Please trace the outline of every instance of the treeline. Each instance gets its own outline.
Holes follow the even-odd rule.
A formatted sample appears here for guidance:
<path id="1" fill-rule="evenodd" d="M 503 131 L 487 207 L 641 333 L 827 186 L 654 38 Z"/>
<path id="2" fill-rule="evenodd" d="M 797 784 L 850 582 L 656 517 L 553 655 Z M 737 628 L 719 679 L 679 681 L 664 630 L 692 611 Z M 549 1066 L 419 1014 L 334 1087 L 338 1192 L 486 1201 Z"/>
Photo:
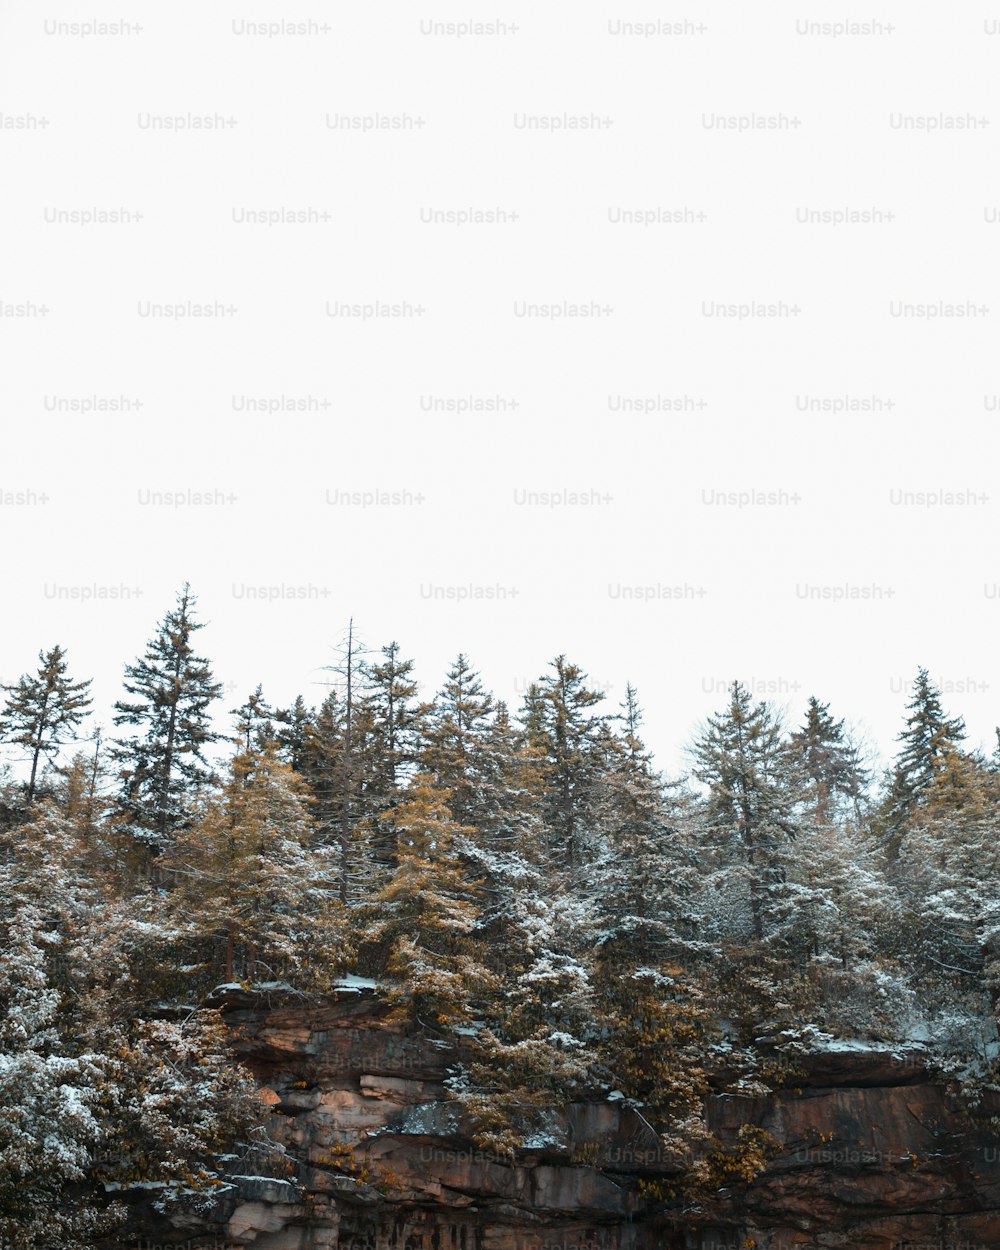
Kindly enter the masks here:
<path id="1" fill-rule="evenodd" d="M 760 1168 L 768 1143 L 748 1129 L 739 1151 L 721 1151 L 702 1120 L 703 1097 L 712 1085 L 738 1095 L 762 1091 L 803 1050 L 841 1038 L 925 1041 L 940 1066 L 973 1093 L 995 1077 L 1000 909 L 997 892 L 1000 761 L 966 749 L 964 722 L 947 713 L 925 670 L 917 673 L 892 767 L 876 778 L 830 705 L 810 698 L 804 722 L 794 728 L 737 682 L 691 745 L 688 776 L 663 779 L 644 744 L 637 691 L 611 711 L 579 667 L 558 655 L 513 711 L 493 698 L 462 654 L 427 701 L 396 642 L 371 652 L 349 630 L 321 704 L 272 708 L 259 686 L 233 713 L 228 739 L 218 731 L 221 689 L 198 645 L 196 603 L 186 587 L 126 676 L 111 738 L 86 733 L 91 683 L 73 677 L 61 647 L 41 652 L 38 668 L 5 688 L 0 738 L 25 754 L 25 779 L 3 784 L 0 838 L 0 1104 L 14 1110 L 0 1119 L 0 1236 L 15 1250 L 90 1244 L 121 1212 L 106 1195 L 138 1181 L 163 1184 L 163 1200 L 213 1189 L 260 1137 L 249 1080 L 228 1057 L 218 1019 L 201 1005 L 219 983 L 281 985 L 304 994 L 323 993 L 348 973 L 376 979 L 416 1029 L 475 1038 L 474 1057 L 448 1079 L 488 1148 L 514 1153 L 548 1107 L 589 1091 L 618 1090 L 640 1108 L 678 1162 L 679 1186 L 646 1195 L 691 1206 Z"/>

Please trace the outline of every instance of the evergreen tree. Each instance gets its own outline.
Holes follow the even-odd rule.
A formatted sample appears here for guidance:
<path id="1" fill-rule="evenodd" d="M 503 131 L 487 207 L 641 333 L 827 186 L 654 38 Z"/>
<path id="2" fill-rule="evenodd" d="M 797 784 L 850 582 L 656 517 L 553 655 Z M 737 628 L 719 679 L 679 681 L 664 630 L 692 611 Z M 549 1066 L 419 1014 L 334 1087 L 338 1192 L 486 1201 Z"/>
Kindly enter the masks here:
<path id="1" fill-rule="evenodd" d="M 529 873 L 519 883 L 520 910 L 502 948 L 489 950 L 491 974 L 476 981 L 476 1047 L 449 1079 L 448 1086 L 473 1120 L 475 1141 L 486 1149 L 512 1155 L 552 1112 L 561 1110 L 585 1088 L 594 1054 L 588 1042 L 595 1032 L 591 970 L 575 939 L 585 928 L 586 911 L 567 893 L 550 905 L 545 901 L 539 879 Z"/>
<path id="2" fill-rule="evenodd" d="M 483 957 L 490 973 L 476 983 L 476 1049 L 449 1081 L 449 1087 L 473 1118 L 477 1143 L 500 1153 L 512 1153 L 547 1114 L 572 1102 L 586 1083 L 595 1056 L 591 1043 L 600 1025 L 595 1013 L 592 959 L 590 953 L 593 913 L 586 900 L 555 883 L 545 870 L 512 854 L 498 858 L 507 867 L 512 904 L 502 926 L 490 924 Z"/>
<path id="3" fill-rule="evenodd" d="M 455 819 L 462 824 L 478 825 L 482 817 L 482 781 L 480 773 L 484 760 L 491 716 L 494 710 L 492 696 L 484 689 L 478 673 L 472 668 L 464 654 L 460 654 L 449 671 L 444 686 L 437 696 L 427 718 L 421 761 L 421 769 L 436 776 L 438 785 L 451 792 L 450 806 Z"/>
<path id="4" fill-rule="evenodd" d="M 395 823 L 391 815 L 400 798 L 402 787 L 416 765 L 429 705 L 417 701 L 418 686 L 413 676 L 414 661 L 401 659 L 398 643 L 392 642 L 382 649 L 383 662 L 365 665 L 364 675 L 366 682 L 365 709 L 370 725 L 369 747 L 365 754 L 364 792 L 367 818 L 369 823 L 372 855 L 376 865 L 384 869 L 395 864 Z"/>
<path id="5" fill-rule="evenodd" d="M 477 934 L 483 944 L 483 960 L 500 975 L 510 970 L 512 949 L 525 949 L 524 925 L 540 914 L 554 885 L 543 820 L 543 795 L 539 779 L 541 763 L 511 719 L 506 705 L 501 702 L 479 741 L 472 768 L 475 823 L 463 844 L 463 856 L 480 884 Z M 518 957 L 517 966 L 525 969 L 529 964 Z"/>
<path id="6" fill-rule="evenodd" d="M 194 1012 L 181 1024 L 141 1019 L 156 990 L 133 971 L 121 936 L 133 930 L 143 942 L 158 941 L 163 932 L 155 916 L 140 916 L 136 899 L 108 900 L 109 878 L 101 874 L 84 830 L 46 801 L 29 823 L 0 837 L 0 990 L 0 1244 L 24 1250 L 89 1250 L 111 1232 L 125 1210 L 108 1202 L 104 1186 L 152 1181 L 163 1199 L 213 1187 L 220 1156 L 252 1119 L 251 1085 L 222 1042 L 221 1032 Z"/>
<path id="7" fill-rule="evenodd" d="M 545 800 L 545 820 L 551 832 L 553 848 L 567 870 L 572 874 L 580 865 L 585 849 L 586 831 L 593 813 L 597 782 L 602 772 L 603 760 L 598 745 L 602 720 L 590 710 L 604 698 L 603 694 L 587 688 L 585 672 L 560 654 L 550 665 L 552 671 L 530 686 L 526 696 L 523 720 L 529 744 L 543 762 L 541 776 Z"/>
<path id="8" fill-rule="evenodd" d="M 342 756 L 344 748 L 345 714 L 338 691 L 332 688 L 320 704 L 306 729 L 300 764 L 301 774 L 308 782 L 315 801 L 313 812 L 320 840 L 327 845 L 332 845 L 338 838 L 342 800 Z"/>
<path id="9" fill-rule="evenodd" d="M 943 709 L 940 693 L 933 685 L 925 668 L 919 668 L 912 696 L 907 708 L 906 724 L 897 737 L 901 745 L 889 781 L 888 792 L 882 806 L 880 824 L 885 833 L 890 854 L 894 856 L 899 853 L 907 823 L 933 783 L 943 757 L 964 741 L 966 734 L 963 718 L 948 718 Z"/>
<path id="10" fill-rule="evenodd" d="M 367 773 L 365 744 L 372 740 L 373 711 L 364 698 L 364 685 L 366 674 L 364 659 L 367 649 L 355 636 L 352 617 L 348 626 L 347 636 L 340 649 L 340 662 L 331 668 L 341 676 L 343 683 L 343 706 L 342 727 L 336 752 L 332 759 L 331 781 L 336 804 L 340 873 L 340 900 L 346 905 L 351 893 L 359 811 L 359 796 Z"/>
<path id="11" fill-rule="evenodd" d="M 11 1250 L 86 1250 L 121 1217 L 122 1209 L 103 1213 L 95 1198 L 73 1193 L 84 1181 L 101 1132 L 98 1118 L 99 1070 L 95 1055 L 62 1045 L 57 1023 L 61 996 L 49 983 L 44 937 L 46 921 L 37 906 L 25 902 L 0 920 L 5 959 L 0 962 L 0 1145 L 0 1244 Z"/>
<path id="12" fill-rule="evenodd" d="M 296 772 L 302 772 L 306 753 L 308 738 L 314 715 L 300 694 L 289 708 L 276 710 L 274 714 L 275 727 L 274 734 L 282 759 Z"/>
<path id="13" fill-rule="evenodd" d="M 417 774 L 392 812 L 397 855 L 392 875 L 375 900 L 374 917 L 367 936 L 387 953 L 386 967 L 405 982 L 405 996 L 417 1020 L 434 1029 L 469 1018 L 471 993 L 486 976 L 475 957 L 470 939 L 476 924 L 477 884 L 461 864 L 457 844 L 471 832 L 455 822 L 448 808 L 448 793 L 438 788 L 430 776 Z"/>
<path id="14" fill-rule="evenodd" d="M 240 707 L 232 709 L 232 715 L 236 718 L 237 742 L 240 750 L 246 753 L 263 750 L 275 737 L 273 721 L 276 715 L 263 695 L 262 687 L 259 683 L 255 690 Z"/>
<path id="15" fill-rule="evenodd" d="M 753 940 L 760 944 L 777 924 L 786 848 L 798 829 L 793 809 L 799 796 L 789 753 L 776 715 L 764 701 L 754 705 L 748 690 L 737 681 L 732 684 L 729 704 L 722 714 L 709 718 L 705 729 L 694 745 L 695 775 L 708 789 L 704 810 L 707 830 L 721 858 L 725 894 L 739 894 L 739 879 L 745 880 Z"/>
<path id="16" fill-rule="evenodd" d="M 654 1119 L 665 1151 L 674 1157 L 679 1168 L 689 1161 L 693 1148 L 702 1147 L 710 1139 L 703 1111 L 709 1087 L 709 1073 L 706 1061 L 714 1031 L 712 1015 L 699 986 L 677 965 L 660 968 L 606 968 L 599 982 L 599 1018 L 602 1026 L 599 1056 L 609 1070 L 617 1088 L 643 1106 L 645 1115 Z"/>
<path id="17" fill-rule="evenodd" d="M 345 950 L 336 898 L 335 867 L 329 855 L 313 845 L 313 826 L 305 784 L 279 757 L 273 743 L 262 752 L 237 753 L 221 795 L 209 797 L 190 827 L 180 832 L 165 859 L 164 870 L 175 882 L 172 898 L 181 935 L 224 948 L 224 978 L 230 982 L 238 968 L 251 981 L 261 969 L 271 978 L 279 968 L 294 978 L 308 976 L 310 969 L 321 977 L 334 968 Z M 317 958 L 327 966 L 317 969 Z"/>
<path id="18" fill-rule="evenodd" d="M 935 771 L 908 823 L 896 872 L 906 906 L 905 949 L 922 960 L 927 970 L 966 988 L 976 984 L 989 993 L 995 1014 L 1000 1003 L 1000 903 L 995 886 L 1000 867 L 1000 789 L 994 776 L 979 762 L 949 745 L 939 754 Z"/>
<path id="19" fill-rule="evenodd" d="M 39 667 L 36 673 L 22 675 L 16 684 L 3 687 L 7 697 L 0 719 L 0 739 L 22 746 L 28 751 L 31 765 L 26 797 L 30 805 L 36 793 L 39 763 L 42 759 L 51 760 L 62 746 L 75 737 L 75 730 L 90 712 L 91 700 L 89 696 L 90 680 L 75 682 L 68 676 L 66 654 L 57 644 L 47 652 L 39 652 Z"/>
<path id="20" fill-rule="evenodd" d="M 599 816 L 605 845 L 594 872 L 600 920 L 599 942 L 615 965 L 652 966 L 696 942 L 699 920 L 694 902 L 698 877 L 693 854 L 669 809 L 665 787 L 640 736 L 642 716 L 635 688 L 629 683 L 617 722 L 620 730 L 611 740 L 608 768 L 600 782 Z"/>
<path id="21" fill-rule="evenodd" d="M 885 942 L 886 930 L 899 922 L 898 910 L 878 856 L 863 832 L 853 825 L 809 820 L 801 826 L 794 853 L 789 859 L 785 891 L 790 904 L 783 933 L 790 951 L 804 963 L 811 960 L 836 965 L 844 972 L 863 961 L 877 957 Z"/>
<path id="22" fill-rule="evenodd" d="M 530 859 L 540 861 L 544 858 L 543 827 L 545 758 L 531 742 L 529 732 L 518 727 L 512 720 L 506 702 L 497 703 L 493 717 L 479 741 L 476 766 L 477 841 L 489 851 L 515 851 Z"/>
<path id="23" fill-rule="evenodd" d="M 315 800 L 313 812 L 316 821 L 318 842 L 336 851 L 339 896 L 342 904 L 355 899 L 367 877 L 365 834 L 362 818 L 365 809 L 363 794 L 367 763 L 371 753 L 371 720 L 367 706 L 359 700 L 356 675 L 349 707 L 346 694 L 332 688 L 306 728 L 300 768 Z"/>
<path id="24" fill-rule="evenodd" d="M 124 686 L 131 699 L 116 702 L 114 724 L 137 729 L 136 735 L 116 740 L 114 753 L 119 765 L 122 806 L 139 839 L 148 842 L 155 851 L 161 851 L 191 816 L 192 790 L 211 776 L 203 751 L 223 736 L 211 728 L 210 708 L 223 689 L 214 681 L 208 660 L 194 653 L 194 634 L 204 626 L 194 618 L 195 599 L 185 584 L 174 609 L 167 613 L 139 661 L 126 667 Z"/>
<path id="25" fill-rule="evenodd" d="M 843 806 L 857 814 L 864 788 L 868 780 L 858 749 L 850 740 L 844 729 L 844 720 L 837 721 L 830 715 L 829 704 L 821 703 L 814 695 L 808 701 L 805 720 L 801 728 L 793 733 L 790 740 L 793 752 L 800 759 L 802 770 L 813 790 L 813 805 L 820 820 L 829 820 Z"/>

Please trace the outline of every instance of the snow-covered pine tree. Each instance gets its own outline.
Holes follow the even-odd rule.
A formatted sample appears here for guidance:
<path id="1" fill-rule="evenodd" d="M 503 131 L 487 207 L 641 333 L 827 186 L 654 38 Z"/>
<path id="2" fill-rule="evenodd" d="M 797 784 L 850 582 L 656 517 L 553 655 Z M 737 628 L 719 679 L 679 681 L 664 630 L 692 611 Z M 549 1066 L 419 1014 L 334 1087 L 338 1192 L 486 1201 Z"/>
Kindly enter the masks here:
<path id="1" fill-rule="evenodd" d="M 846 732 L 844 720 L 836 721 L 829 712 L 829 703 L 823 703 L 814 696 L 810 696 L 803 725 L 791 734 L 790 741 L 793 753 L 799 758 L 801 768 L 813 792 L 811 802 L 817 818 L 824 821 L 831 820 L 843 810 L 857 818 L 860 814 L 863 796 L 869 779 L 857 746 Z"/>
<path id="2" fill-rule="evenodd" d="M 518 729 L 501 703 L 481 744 L 478 782 L 480 821 L 475 844 L 467 849 L 482 882 L 479 930 L 486 942 L 482 957 L 492 974 L 477 1003 L 479 1052 L 453 1082 L 456 1094 L 477 1123 L 477 1141 L 495 1151 L 511 1151 L 544 1120 L 545 1112 L 563 1104 L 584 1081 L 594 1056 L 590 1044 L 598 1029 L 593 981 L 594 903 L 569 869 L 570 859 L 582 854 L 584 828 L 590 848 L 596 853 L 597 788 L 603 739 L 601 722 L 587 711 L 603 696 L 587 689 L 583 673 L 560 656 L 553 664 L 555 673 L 528 687 Z"/>
<path id="3" fill-rule="evenodd" d="M 474 1119 L 478 1144 L 501 1153 L 513 1153 L 529 1134 L 545 1126 L 545 1113 L 565 1105 L 586 1082 L 595 1055 L 591 1044 L 598 1031 L 591 954 L 592 910 L 584 899 L 564 888 L 545 868 L 507 856 L 510 909 L 495 914 L 485 930 L 489 936 L 481 955 L 490 975 L 477 981 L 474 1008 L 476 1045 L 466 1066 L 456 1072 L 449 1086 Z M 493 867 L 494 880 L 503 870 Z"/>
<path id="4" fill-rule="evenodd" d="M 472 667 L 464 654 L 459 654 L 448 674 L 427 715 L 420 757 L 420 770 L 434 775 L 439 786 L 450 791 L 449 806 L 457 822 L 478 827 L 483 818 L 481 770 L 494 707 L 492 695 L 484 688 L 479 674 Z"/>
<path id="5" fill-rule="evenodd" d="M 391 811 L 397 858 L 390 877 L 373 902 L 366 934 L 376 973 L 384 969 L 399 979 L 403 995 L 416 1021 L 435 1030 L 469 1020 L 473 1001 L 488 978 L 476 955 L 472 937 L 476 927 L 478 886 L 460 860 L 455 844 L 472 832 L 455 822 L 448 807 L 448 792 L 439 788 L 428 774 L 417 774 Z"/>
<path id="6" fill-rule="evenodd" d="M 320 839 L 331 846 L 338 838 L 341 807 L 343 800 L 342 779 L 344 744 L 344 713 L 339 692 L 334 688 L 327 693 L 306 727 L 298 771 L 309 784 L 315 803 L 313 811 Z"/>
<path id="7" fill-rule="evenodd" d="M 708 788 L 702 812 L 707 836 L 705 848 L 706 860 L 715 867 L 718 892 L 729 909 L 729 937 L 736 937 L 741 898 L 747 902 L 748 937 L 759 945 L 774 933 L 781 920 L 781 890 L 789 847 L 797 832 L 796 805 L 799 793 L 792 759 L 777 715 L 766 702 L 754 703 L 747 688 L 737 681 L 731 685 L 728 707 L 709 720 L 693 747 L 695 777 Z"/>
<path id="8" fill-rule="evenodd" d="M 76 1044 L 66 1044 L 57 1027 L 61 997 L 49 982 L 48 921 L 38 904 L 25 901 L 16 906 L 5 906 L 0 917 L 0 937 L 6 957 L 0 962 L 0 1159 L 0 1243 L 8 1250 L 88 1250 L 102 1234 L 107 1234 L 124 1212 L 97 1202 L 97 1194 L 80 1193 L 102 1133 L 98 1115 L 101 1058 Z"/>
<path id="9" fill-rule="evenodd" d="M 264 696 L 262 687 L 260 683 L 241 706 L 231 710 L 236 726 L 236 741 L 240 750 L 247 753 L 255 750 L 260 751 L 275 738 L 274 720 L 276 715 Z"/>
<path id="10" fill-rule="evenodd" d="M 205 797 L 195 818 L 178 836 L 164 858 L 163 873 L 174 884 L 170 899 L 177 930 L 186 939 L 220 951 L 226 982 L 238 974 L 248 980 L 284 978 L 300 984 L 321 982 L 337 972 L 346 952 L 343 921 L 337 898 L 336 867 L 329 849 L 313 845 L 314 828 L 305 782 L 279 758 L 274 743 L 261 752 L 237 753 L 220 795 Z"/>
<path id="11" fill-rule="evenodd" d="M 699 876 L 694 853 L 682 824 L 683 808 L 679 795 L 670 801 L 666 784 L 654 768 L 650 754 L 641 737 L 642 714 L 635 688 L 629 683 L 619 715 L 610 719 L 617 731 L 609 740 L 606 769 L 600 780 L 596 808 L 603 839 L 591 877 L 598 914 L 598 944 L 605 952 L 605 959 L 630 968 L 652 966 L 690 950 L 698 941 L 700 921 L 695 902 Z"/>
<path id="12" fill-rule="evenodd" d="M 828 705 L 811 696 L 803 725 L 790 736 L 790 753 L 803 782 L 797 809 L 798 831 L 793 853 L 787 857 L 783 917 L 778 933 L 792 968 L 806 971 L 815 1001 L 810 1009 L 829 1027 L 850 1032 L 864 1029 L 863 1016 L 872 1035 L 890 1026 L 882 1011 L 879 987 L 904 974 L 892 959 L 892 934 L 900 919 L 898 899 L 886 879 L 883 856 L 873 842 L 867 823 L 867 774 L 856 747 L 840 722 L 831 717 Z"/>
<path id="13" fill-rule="evenodd" d="M 76 737 L 75 731 L 90 712 L 91 700 L 89 694 L 91 680 L 73 681 L 68 674 L 66 652 L 58 644 L 46 652 L 39 652 L 39 666 L 35 674 L 23 674 L 15 684 L 2 687 L 7 696 L 0 717 L 0 739 L 24 748 L 30 761 L 30 773 L 26 789 L 26 799 L 29 806 L 35 797 L 40 762 L 53 760 L 61 747 Z"/>
<path id="14" fill-rule="evenodd" d="M 980 761 L 950 745 L 942 748 L 936 759 L 935 771 L 910 815 L 894 875 L 904 902 L 905 949 L 923 965 L 926 976 L 949 982 L 961 990 L 979 989 L 988 993 L 995 1015 L 1000 1007 L 1000 898 L 995 887 L 1000 869 L 1000 785 L 996 776 Z"/>
<path id="15" fill-rule="evenodd" d="M 34 907 L 40 923 L 32 935 L 48 958 L 47 979 L 57 993 L 71 990 L 84 971 L 85 958 L 77 948 L 81 933 L 87 929 L 90 915 L 102 900 L 99 886 L 93 875 L 88 849 L 78 827 L 63 814 L 49 798 L 39 802 L 28 823 L 0 834 L 0 913 L 10 919 L 19 908 Z"/>
<path id="16" fill-rule="evenodd" d="M 363 669 L 365 714 L 370 726 L 364 759 L 364 805 L 370 853 L 377 871 L 390 869 L 396 861 L 394 809 L 400 801 L 403 787 L 416 768 L 430 705 L 417 699 L 418 685 L 413 675 L 414 661 L 401 658 L 399 644 L 394 641 L 381 649 L 382 662 L 366 663 Z"/>
<path id="17" fill-rule="evenodd" d="M 604 699 L 603 693 L 587 688 L 587 674 L 561 654 L 551 662 L 550 671 L 529 687 L 521 717 L 529 747 L 541 760 L 540 778 L 543 789 L 544 814 L 553 849 L 567 871 L 572 874 L 585 862 L 587 834 L 592 826 L 598 779 L 602 776 L 604 760 L 600 749 L 602 718 L 591 710 Z"/>
<path id="18" fill-rule="evenodd" d="M 526 743 L 525 735 L 512 721 L 505 703 L 498 703 L 494 716 L 479 739 L 469 777 L 475 778 L 472 799 L 475 817 L 471 835 L 461 843 L 462 853 L 480 883 L 479 932 L 486 946 L 484 959 L 503 963 L 508 942 L 529 907 L 530 896 L 543 885 L 547 888 L 552 885 L 545 826 L 542 819 L 542 791 L 539 781 L 539 762 Z"/>
<path id="19" fill-rule="evenodd" d="M 889 778 L 887 793 L 878 816 L 878 823 L 890 855 L 895 857 L 900 851 L 908 822 L 914 811 L 921 804 L 937 773 L 942 755 L 959 747 L 966 737 L 964 720 L 960 717 L 953 718 L 945 715 L 940 693 L 930 680 L 927 669 L 919 668 L 916 677 L 904 727 L 896 738 L 901 745 Z"/>
<path id="20" fill-rule="evenodd" d="M 887 928 L 899 922 L 898 906 L 886 879 L 881 857 L 864 830 L 851 823 L 829 821 L 807 813 L 802 816 L 793 854 L 788 858 L 785 891 L 789 904 L 782 934 L 792 956 L 803 965 L 811 960 L 838 965 L 843 971 L 878 953 L 884 946 Z"/>
<path id="21" fill-rule="evenodd" d="M 223 1044 L 219 1023 L 187 1008 L 180 1022 L 142 1020 L 154 987 L 131 962 L 137 945 L 155 941 L 163 929 L 142 899 L 110 897 L 112 884 L 79 821 L 47 799 L 27 823 L 0 836 L 0 1015 L 0 1244 L 20 1250 L 90 1250 L 116 1222 L 121 1209 L 109 1201 L 102 1183 L 160 1182 L 167 1200 L 172 1181 L 189 1189 L 210 1186 L 221 1155 L 253 1121 L 252 1085 Z"/>
<path id="22" fill-rule="evenodd" d="M 306 727 L 299 770 L 307 782 L 315 802 L 313 809 L 319 843 L 335 853 L 339 897 L 343 904 L 356 900 L 373 878 L 367 825 L 362 819 L 365 814 L 364 789 L 372 737 L 370 712 L 359 695 L 356 674 L 349 706 L 346 694 L 335 688 L 330 690 Z"/>
<path id="23" fill-rule="evenodd" d="M 211 726 L 210 707 L 221 694 L 222 686 L 214 681 L 208 660 L 194 653 L 194 635 L 204 624 L 194 619 L 195 599 L 186 583 L 174 608 L 167 613 L 140 659 L 126 667 L 124 687 L 130 698 L 116 701 L 114 724 L 137 731 L 114 742 L 114 754 L 119 766 L 122 807 L 136 838 L 158 853 L 168 846 L 174 834 L 187 823 L 191 813 L 192 791 L 212 776 L 203 752 L 223 736 Z"/>

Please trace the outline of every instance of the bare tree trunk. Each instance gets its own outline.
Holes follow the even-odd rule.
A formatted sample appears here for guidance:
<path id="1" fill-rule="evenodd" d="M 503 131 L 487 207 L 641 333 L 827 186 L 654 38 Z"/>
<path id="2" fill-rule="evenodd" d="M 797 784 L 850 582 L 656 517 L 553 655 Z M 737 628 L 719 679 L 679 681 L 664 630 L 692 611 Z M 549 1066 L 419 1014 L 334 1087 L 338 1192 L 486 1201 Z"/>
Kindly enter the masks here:
<path id="1" fill-rule="evenodd" d="M 101 744 L 101 732 L 98 727 L 95 738 L 95 748 L 90 773 L 87 801 L 86 817 L 88 824 L 93 824 L 96 793 L 96 787 L 99 768 L 99 759 Z"/>
<path id="2" fill-rule="evenodd" d="M 43 700 L 41 709 L 39 713 L 35 737 L 31 771 L 27 794 L 28 805 L 32 802 L 35 793 L 37 769 L 41 752 L 43 737 L 46 727 L 46 718 L 48 703 L 48 690 L 46 690 Z"/>

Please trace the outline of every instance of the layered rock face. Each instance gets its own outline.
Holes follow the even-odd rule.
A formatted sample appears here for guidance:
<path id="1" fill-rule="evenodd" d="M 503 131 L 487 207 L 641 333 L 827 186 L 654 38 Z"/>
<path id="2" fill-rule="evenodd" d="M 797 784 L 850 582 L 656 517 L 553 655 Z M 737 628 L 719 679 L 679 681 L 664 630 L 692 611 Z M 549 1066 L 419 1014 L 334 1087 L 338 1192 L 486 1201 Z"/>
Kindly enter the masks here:
<path id="1" fill-rule="evenodd" d="M 291 1162 L 285 1176 L 278 1156 L 220 1200 L 207 1219 L 147 1222 L 143 1250 L 169 1245 L 287 1250 L 621 1250 L 981 1250 L 1000 1246 L 1000 1140 L 974 1125 L 942 1085 L 929 1078 L 921 1056 L 858 1048 L 807 1058 L 800 1086 L 756 1099 L 713 1097 L 708 1114 L 715 1134 L 730 1143 L 743 1123 L 759 1124 L 780 1143 L 781 1152 L 749 1188 L 721 1195 L 717 1210 L 667 1219 L 640 1191 L 642 1180 L 670 1179 L 671 1168 L 658 1139 L 640 1115 L 613 1099 L 569 1105 L 530 1140 L 516 1165 L 477 1148 L 443 1083 L 456 1051 L 407 1031 L 372 990 L 351 987 L 319 1007 L 229 993 L 223 1002 L 243 1059 L 254 1070 L 271 1113 L 270 1131 Z"/>

